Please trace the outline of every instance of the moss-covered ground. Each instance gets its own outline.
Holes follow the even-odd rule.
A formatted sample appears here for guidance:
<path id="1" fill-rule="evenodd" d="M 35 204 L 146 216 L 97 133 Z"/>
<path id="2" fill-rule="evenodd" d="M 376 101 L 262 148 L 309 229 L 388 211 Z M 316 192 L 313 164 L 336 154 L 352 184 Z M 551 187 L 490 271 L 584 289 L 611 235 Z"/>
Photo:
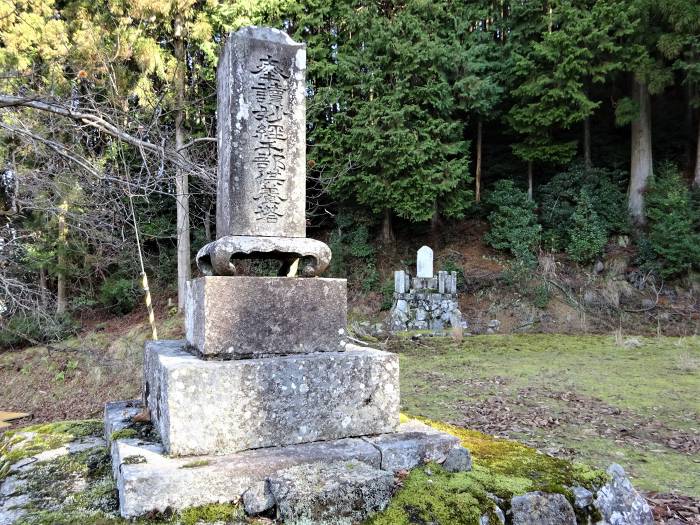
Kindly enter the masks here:
<path id="1" fill-rule="evenodd" d="M 610 336 L 568 336 L 542 334 L 538 335 L 476 336 L 457 341 L 447 337 L 396 338 L 388 343 L 390 349 L 401 353 L 402 410 L 410 415 L 421 416 L 520 440 L 557 456 L 576 459 L 603 469 L 615 461 L 625 466 L 637 486 L 643 489 L 700 496 L 700 338 L 622 338 Z"/>
<path id="2" fill-rule="evenodd" d="M 511 492 L 565 485 L 556 468 L 584 484 L 592 471 L 567 470 L 570 463 L 550 463 L 551 458 L 503 440 L 495 440 L 478 432 L 514 438 L 548 453 L 604 469 L 611 462 L 621 463 L 632 476 L 635 487 L 700 497 L 700 338 L 616 338 L 612 336 L 502 335 L 466 337 L 461 341 L 424 335 L 415 341 L 409 336 L 389 340 L 386 348 L 400 353 L 403 412 L 453 424 L 449 431 L 458 433 L 475 457 L 475 470 L 469 474 L 447 475 L 435 466 L 413 472 L 387 513 L 376 518 L 377 523 L 401 522 L 407 516 L 441 516 L 460 499 L 471 503 L 459 506 L 466 514 L 452 523 L 469 523 L 486 493 L 507 495 Z M 37 421 L 99 417 L 105 401 L 139 396 L 143 342 L 149 333 L 146 324 L 126 326 L 120 333 L 108 327 L 62 343 L 61 349 L 32 348 L 0 355 L 0 409 L 31 412 Z M 80 495 L 65 501 L 77 506 L 52 508 L 49 495 L 48 508 L 38 509 L 24 524 L 76 523 L 75 513 L 82 513 L 80 523 L 110 525 L 123 523 L 113 511 L 99 510 L 105 501 L 115 506 L 114 487 L 108 476 L 102 478 L 98 467 L 107 457 L 104 449 L 101 456 L 94 451 L 59 461 L 77 472 L 70 487 L 58 481 L 47 484 L 61 490 L 77 490 Z M 87 435 L 99 434 L 99 421 L 33 426 L 31 440 L 2 453 L 8 461 L 0 463 L 0 474 L 8 463 Z M 153 522 L 185 523 L 199 512 L 232 512 L 230 522 L 240 519 L 240 511 L 234 506 L 203 508 L 186 515 L 148 517 Z M 179 337 L 180 320 L 172 317 L 161 327 L 165 337 Z M 510 461 L 522 452 L 533 461 Z M 404 502 L 422 502 L 407 512 Z M 9 440 L 24 439 L 11 432 L 6 435 Z M 86 487 L 80 480 L 90 473 Z"/>
<path id="3" fill-rule="evenodd" d="M 424 420 L 436 428 L 456 435 L 472 453 L 473 467 L 471 471 L 452 474 L 445 471 L 438 465 L 432 464 L 411 471 L 387 509 L 370 520 L 371 525 L 407 525 L 416 523 L 442 525 L 479 525 L 481 516 L 488 515 L 491 523 L 499 523 L 496 514 L 496 501 L 501 509 L 508 509 L 510 500 L 513 496 L 536 490 L 563 493 L 573 504 L 572 487 L 581 486 L 594 491 L 608 481 L 605 473 L 582 464 L 545 455 L 534 449 L 511 440 L 495 438 L 477 431 L 468 430 L 443 423 Z"/>
<path id="4" fill-rule="evenodd" d="M 9 465 L 42 452 L 55 449 L 69 442 L 91 437 L 102 437 L 102 421 L 86 420 L 34 425 L 5 433 L 0 440 L 0 483 L 11 476 L 17 489 L 10 496 L 28 495 L 30 499 L 26 506 L 27 512 L 14 525 L 125 525 L 132 522 L 141 525 L 167 524 L 174 525 L 190 525 L 210 523 L 243 524 L 256 522 L 246 519 L 240 507 L 232 504 L 215 504 L 190 509 L 180 512 L 146 516 L 134 521 L 125 520 L 118 516 L 118 496 L 112 476 L 110 457 L 107 448 L 100 446 L 36 463 L 33 468 L 19 473 L 9 473 Z"/>
<path id="5" fill-rule="evenodd" d="M 507 508 L 511 496 L 534 490 L 563 493 L 571 498 L 570 488 L 577 485 L 595 489 L 608 480 L 603 472 L 578 464 L 544 455 L 531 448 L 512 441 L 494 438 L 478 432 L 463 429 L 442 423 L 426 421 L 437 428 L 457 435 L 472 452 L 474 464 L 472 471 L 454 474 L 446 473 L 439 465 L 429 464 L 413 471 L 402 479 L 400 488 L 387 510 L 369 520 L 373 525 L 395 525 L 414 523 L 441 525 L 478 525 L 480 516 L 489 515 L 495 518 L 497 500 L 501 508 Z M 111 472 L 110 458 L 106 448 L 99 446 L 35 464 L 33 469 L 13 475 L 17 487 L 12 496 L 28 494 L 27 512 L 15 525 L 124 525 L 131 522 L 118 517 L 118 500 Z M 89 420 L 37 425 L 6 433 L 3 438 L 3 451 L 0 455 L 0 464 L 8 464 L 77 439 L 101 436 L 102 428 L 98 422 Z M 265 523 L 269 521 L 246 518 L 240 507 L 234 504 L 215 504 L 175 513 L 146 516 L 135 521 L 141 525 L 169 524 L 173 525 Z"/>

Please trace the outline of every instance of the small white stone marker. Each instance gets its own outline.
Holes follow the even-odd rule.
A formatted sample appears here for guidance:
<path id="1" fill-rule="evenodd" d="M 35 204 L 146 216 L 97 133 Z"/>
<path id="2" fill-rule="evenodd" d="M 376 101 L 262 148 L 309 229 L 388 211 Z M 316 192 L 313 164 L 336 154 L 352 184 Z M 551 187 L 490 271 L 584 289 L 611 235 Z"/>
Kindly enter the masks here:
<path id="1" fill-rule="evenodd" d="M 418 250 L 417 255 L 417 277 L 422 278 L 433 278 L 433 250 L 427 246 L 423 246 Z"/>

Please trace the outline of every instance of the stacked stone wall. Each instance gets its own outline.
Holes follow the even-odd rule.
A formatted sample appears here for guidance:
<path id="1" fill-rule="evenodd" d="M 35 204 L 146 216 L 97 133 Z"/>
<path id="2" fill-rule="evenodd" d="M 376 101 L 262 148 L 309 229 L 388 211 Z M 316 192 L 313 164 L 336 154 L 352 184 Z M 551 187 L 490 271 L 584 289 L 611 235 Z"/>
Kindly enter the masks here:
<path id="1" fill-rule="evenodd" d="M 411 277 L 406 271 L 395 271 L 395 281 L 394 302 L 391 312 L 391 327 L 392 331 L 421 330 L 428 329 L 441 330 L 449 326 L 462 326 L 462 319 L 457 298 L 457 277 L 455 272 L 439 271 L 437 277 Z"/>

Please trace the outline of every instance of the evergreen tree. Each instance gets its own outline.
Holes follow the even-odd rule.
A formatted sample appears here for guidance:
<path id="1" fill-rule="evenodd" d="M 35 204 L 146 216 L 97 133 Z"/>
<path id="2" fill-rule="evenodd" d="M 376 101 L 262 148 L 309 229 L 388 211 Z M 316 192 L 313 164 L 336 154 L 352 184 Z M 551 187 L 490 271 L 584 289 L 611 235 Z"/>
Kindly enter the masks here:
<path id="1" fill-rule="evenodd" d="M 383 9 L 371 4 L 353 12 L 345 30 L 351 37 L 337 48 L 337 73 L 334 106 L 327 128 L 314 134 L 317 162 L 322 165 L 330 190 L 341 199 L 352 198 L 378 215 L 392 213 L 411 221 L 427 221 L 438 212 L 448 217 L 459 217 L 469 205 L 468 143 L 464 138 L 464 123 L 456 117 L 457 104 L 455 78 L 465 57 L 464 50 L 454 37 L 454 25 L 458 21 L 450 14 L 450 4 L 446 2 L 430 2 L 422 0 L 398 7 L 384 4 Z"/>

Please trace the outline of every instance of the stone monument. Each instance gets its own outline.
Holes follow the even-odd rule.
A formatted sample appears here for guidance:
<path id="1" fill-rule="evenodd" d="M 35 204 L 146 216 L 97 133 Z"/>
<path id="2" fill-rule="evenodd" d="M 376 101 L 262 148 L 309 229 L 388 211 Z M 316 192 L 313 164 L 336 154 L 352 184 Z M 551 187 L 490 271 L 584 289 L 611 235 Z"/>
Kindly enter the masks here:
<path id="1" fill-rule="evenodd" d="M 185 316 L 186 340 L 152 341 L 145 345 L 143 400 L 109 403 L 105 410 L 105 431 L 111 450 L 122 515 L 127 517 L 218 502 L 242 502 L 248 514 L 270 513 L 282 520 L 310 523 L 356 523 L 387 506 L 394 485 L 394 472 L 431 460 L 441 462 L 451 455 L 465 454 L 455 437 L 436 431 L 416 421 L 399 425 L 399 380 L 398 355 L 346 343 L 346 280 L 316 277 L 326 268 L 332 254 L 325 244 L 305 237 L 305 48 L 279 30 L 249 26 L 230 35 L 223 48 L 218 70 L 218 149 L 217 240 L 200 249 L 196 261 L 204 276 L 189 282 Z M 268 258 L 280 261 L 280 277 L 241 276 L 240 261 L 249 258 Z M 135 414 L 149 414 L 152 427 L 132 421 Z M 300 260 L 303 278 L 293 276 Z"/>
<path id="2" fill-rule="evenodd" d="M 394 271 L 394 301 L 389 318 L 389 323 L 391 331 L 422 330 L 426 329 L 441 330 L 447 326 L 464 326 L 457 298 L 457 277 L 456 272 L 439 271 L 436 278 L 433 273 L 433 250 L 427 246 L 423 246 L 417 252 L 417 276 L 411 279 L 409 274 L 404 270 Z"/>

